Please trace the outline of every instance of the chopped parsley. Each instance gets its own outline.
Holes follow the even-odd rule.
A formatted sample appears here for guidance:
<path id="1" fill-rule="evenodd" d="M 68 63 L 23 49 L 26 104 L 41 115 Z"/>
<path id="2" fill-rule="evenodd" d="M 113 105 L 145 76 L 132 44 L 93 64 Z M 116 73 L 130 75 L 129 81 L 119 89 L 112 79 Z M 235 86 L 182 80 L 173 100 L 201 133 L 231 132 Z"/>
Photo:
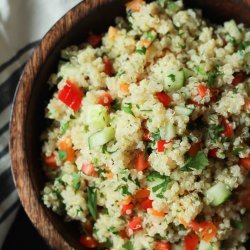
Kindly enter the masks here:
<path id="1" fill-rule="evenodd" d="M 80 178 L 81 180 L 81 175 L 76 173 L 73 173 L 72 176 L 73 177 L 72 182 L 72 186 L 74 190 L 75 191 L 76 191 L 80 188 L 81 182 Z"/>
<path id="2" fill-rule="evenodd" d="M 144 55 L 146 52 L 146 48 L 144 47 L 140 47 L 142 48 L 138 48 L 137 47 L 136 52 L 142 55 Z"/>
<path id="3" fill-rule="evenodd" d="M 155 40 L 157 36 L 158 35 L 150 31 L 146 33 L 146 39 L 152 41 L 152 42 L 155 41 Z"/>
<path id="4" fill-rule="evenodd" d="M 120 110 L 121 106 L 121 104 L 119 100 L 117 99 L 115 99 L 111 104 L 112 111 L 113 109 L 115 111 Z"/>
<path id="5" fill-rule="evenodd" d="M 164 176 L 159 173 L 160 172 L 154 171 L 147 176 L 147 181 L 151 183 L 152 190 L 154 193 L 158 192 L 156 196 L 159 198 L 163 198 L 163 195 L 167 189 L 168 184 L 172 181 L 171 180 L 169 176 Z"/>
<path id="6" fill-rule="evenodd" d="M 125 186 L 123 186 L 121 187 L 122 191 L 122 195 L 133 195 L 129 192 L 128 187 L 126 184 Z"/>
<path id="7" fill-rule="evenodd" d="M 194 157 L 189 157 L 185 164 L 180 170 L 184 172 L 188 172 L 194 170 L 204 170 L 209 164 L 209 162 L 207 157 L 203 151 L 199 151 Z"/>
<path id="8" fill-rule="evenodd" d="M 128 241 L 122 245 L 123 249 L 129 250 L 133 250 L 133 246 L 131 241 Z"/>
<path id="9" fill-rule="evenodd" d="M 232 36 L 230 34 L 226 34 L 225 36 L 225 40 L 233 45 L 237 44 L 236 43 L 236 39 Z"/>
<path id="10" fill-rule="evenodd" d="M 238 229 L 243 229 L 244 228 L 244 224 L 240 221 L 232 219 L 231 222 L 232 227 Z"/>
<path id="11" fill-rule="evenodd" d="M 127 113 L 132 115 L 135 116 L 132 110 L 132 104 L 130 103 L 126 103 L 122 106 L 122 110 Z"/>
<path id="12" fill-rule="evenodd" d="M 170 81 L 175 82 L 176 78 L 177 77 L 173 74 L 169 74 L 168 77 L 172 80 Z"/>
<path id="13" fill-rule="evenodd" d="M 246 149 L 239 147 L 237 149 L 236 147 L 233 151 L 233 154 L 237 156 L 238 154 L 239 156 L 239 153 L 244 151 Z"/>
<path id="14" fill-rule="evenodd" d="M 220 72 L 217 65 L 214 70 L 210 71 L 208 74 L 208 84 L 210 87 L 214 86 L 215 81 L 218 76 L 222 75 L 222 74 L 221 70 Z"/>
<path id="15" fill-rule="evenodd" d="M 238 50 L 242 55 L 243 53 L 248 46 L 250 46 L 250 40 L 246 41 L 243 41 L 239 44 L 238 49 Z"/>
<path id="16" fill-rule="evenodd" d="M 60 150 L 58 151 L 59 157 L 59 158 L 61 161 L 65 161 L 67 156 L 67 154 L 66 150 Z"/>
<path id="17" fill-rule="evenodd" d="M 221 135 L 221 134 L 224 130 L 224 128 L 222 126 L 214 124 L 211 124 L 208 129 L 208 133 L 210 138 L 211 138 L 212 141 L 214 141 L 218 140 Z"/>
<path id="18" fill-rule="evenodd" d="M 195 65 L 194 68 L 195 70 L 198 74 L 204 76 L 202 77 L 207 77 L 207 75 L 204 69 L 198 65 Z"/>
<path id="19" fill-rule="evenodd" d="M 87 206 L 90 213 L 95 220 L 96 220 L 97 216 L 97 191 L 92 187 L 88 187 L 87 190 Z"/>
<path id="20" fill-rule="evenodd" d="M 119 235 L 119 233 L 114 226 L 112 226 L 108 228 L 108 231 L 116 235 Z"/>
<path id="21" fill-rule="evenodd" d="M 60 126 L 60 131 L 61 133 L 65 133 L 69 126 L 69 122 L 64 122 L 66 123 L 61 123 Z"/>
<path id="22" fill-rule="evenodd" d="M 156 141 L 162 140 L 161 139 L 160 132 L 158 129 L 158 131 L 154 133 L 150 133 L 150 137 L 151 137 Z"/>

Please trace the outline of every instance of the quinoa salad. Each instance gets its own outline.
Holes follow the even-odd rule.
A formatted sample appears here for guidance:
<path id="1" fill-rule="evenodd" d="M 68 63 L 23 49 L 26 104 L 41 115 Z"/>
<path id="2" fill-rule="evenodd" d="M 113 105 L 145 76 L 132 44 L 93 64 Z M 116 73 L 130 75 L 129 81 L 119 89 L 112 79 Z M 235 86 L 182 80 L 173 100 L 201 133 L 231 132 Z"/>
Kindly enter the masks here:
<path id="1" fill-rule="evenodd" d="M 113 26 L 108 27 L 102 35 L 90 33 L 85 43 L 62 50 L 57 73 L 52 74 L 48 82 L 54 92 L 46 108 L 45 116 L 50 120 L 50 124 L 42 135 L 42 151 L 43 167 L 47 178 L 47 182 L 42 192 L 43 203 L 54 212 L 62 216 L 62 220 L 79 222 L 79 240 L 84 248 L 127 250 L 153 249 L 158 250 L 243 250 L 249 230 L 250 190 L 249 170 L 250 166 L 249 128 L 250 122 L 250 30 L 242 24 L 237 24 L 233 19 L 221 25 L 211 24 L 203 19 L 199 10 L 185 9 L 182 2 L 161 0 L 149 3 L 139 0 L 134 0 L 126 4 L 126 18 L 117 17 Z"/>

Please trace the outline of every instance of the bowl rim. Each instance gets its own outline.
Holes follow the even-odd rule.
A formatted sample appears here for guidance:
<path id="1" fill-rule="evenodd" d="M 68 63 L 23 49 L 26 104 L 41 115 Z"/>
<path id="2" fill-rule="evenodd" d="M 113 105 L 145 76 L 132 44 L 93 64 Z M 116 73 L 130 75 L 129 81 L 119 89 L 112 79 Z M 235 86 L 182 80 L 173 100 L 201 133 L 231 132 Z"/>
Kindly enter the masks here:
<path id="1" fill-rule="evenodd" d="M 19 80 L 15 93 L 11 111 L 10 122 L 10 136 L 9 143 L 12 175 L 22 205 L 29 218 L 38 231 L 48 243 L 52 247 L 56 249 L 75 249 L 60 233 L 57 227 L 50 221 L 44 208 L 38 198 L 29 172 L 28 163 L 26 157 L 27 154 L 26 149 L 25 133 L 27 112 L 34 83 L 43 65 L 48 58 L 51 52 L 57 45 L 60 40 L 81 20 L 88 15 L 89 12 L 105 4 L 112 2 L 113 0 L 84 0 L 76 5 L 64 14 L 47 32 L 41 40 L 39 44 L 34 50 L 23 71 Z"/>

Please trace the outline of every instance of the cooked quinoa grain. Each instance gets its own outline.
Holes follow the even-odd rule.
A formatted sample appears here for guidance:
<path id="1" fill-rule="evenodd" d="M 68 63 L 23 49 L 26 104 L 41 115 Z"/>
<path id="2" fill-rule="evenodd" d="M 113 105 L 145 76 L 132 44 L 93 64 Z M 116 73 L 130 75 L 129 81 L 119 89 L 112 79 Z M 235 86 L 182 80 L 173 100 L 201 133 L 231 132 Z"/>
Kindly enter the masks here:
<path id="1" fill-rule="evenodd" d="M 57 73 L 51 75 L 48 83 L 57 88 L 46 108 L 46 116 L 52 123 L 42 135 L 43 146 L 42 151 L 45 172 L 48 179 L 42 194 L 44 204 L 58 214 L 64 216 L 67 221 L 74 220 L 80 223 L 82 236 L 79 240 L 84 247 L 94 248 L 99 247 L 121 250 L 164 249 L 187 249 L 191 245 L 200 250 L 227 249 L 235 250 L 244 249 L 244 243 L 247 239 L 250 202 L 249 170 L 250 166 L 249 146 L 250 104 L 250 30 L 232 20 L 218 26 L 208 24 L 201 16 L 200 10 L 184 9 L 182 1 L 157 1 L 146 4 L 143 0 L 134 0 L 126 5 L 127 18 L 116 18 L 116 25 L 112 26 L 102 35 L 90 34 L 85 44 L 80 46 L 71 46 L 61 51 L 62 60 Z"/>

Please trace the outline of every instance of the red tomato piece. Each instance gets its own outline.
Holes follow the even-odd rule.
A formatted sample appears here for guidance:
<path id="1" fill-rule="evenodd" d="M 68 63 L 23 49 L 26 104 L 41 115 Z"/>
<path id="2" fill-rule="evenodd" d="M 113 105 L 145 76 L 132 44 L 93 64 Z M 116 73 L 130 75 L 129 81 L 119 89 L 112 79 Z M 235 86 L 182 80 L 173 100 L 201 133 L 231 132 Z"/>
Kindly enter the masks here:
<path id="1" fill-rule="evenodd" d="M 104 69 L 104 73 L 108 75 L 108 76 L 112 76 L 114 73 L 113 65 L 110 59 L 106 56 L 103 57 Z"/>
<path id="2" fill-rule="evenodd" d="M 216 158 L 217 156 L 218 148 L 212 148 L 214 149 L 210 149 L 208 152 L 208 156 L 212 158 Z"/>
<path id="3" fill-rule="evenodd" d="M 145 141 L 147 142 L 150 141 L 149 135 L 150 137 L 150 131 L 146 130 L 145 130 L 142 138 L 144 142 Z"/>
<path id="4" fill-rule="evenodd" d="M 149 167 L 148 156 L 143 153 L 145 152 L 140 152 L 137 157 L 136 164 L 136 170 L 138 171 L 142 171 L 147 168 Z"/>
<path id="5" fill-rule="evenodd" d="M 91 46 L 95 48 L 99 46 L 101 43 L 102 37 L 100 35 L 90 34 L 87 40 L 87 41 Z"/>
<path id="6" fill-rule="evenodd" d="M 240 83 L 241 83 L 246 80 L 247 76 L 247 74 L 243 72 L 237 72 L 233 74 L 234 77 L 232 81 L 232 85 L 236 86 L 237 85 Z"/>
<path id="7" fill-rule="evenodd" d="M 88 164 L 83 164 L 82 167 L 82 172 L 87 175 L 90 176 L 94 176 L 96 173 L 96 171 L 95 171 L 93 163 L 86 163 Z"/>
<path id="8" fill-rule="evenodd" d="M 157 142 L 157 151 L 160 152 L 164 152 L 165 146 L 168 142 L 165 140 L 161 140 Z"/>
<path id="9" fill-rule="evenodd" d="M 160 240 L 155 242 L 155 248 L 153 249 L 158 250 L 170 250 L 171 248 L 171 244 L 163 240 Z"/>
<path id="10" fill-rule="evenodd" d="M 58 167 L 56 163 L 55 155 L 53 154 L 50 156 L 44 156 L 44 162 L 46 165 L 48 167 L 52 169 L 56 169 Z"/>
<path id="11" fill-rule="evenodd" d="M 105 106 L 110 107 L 112 102 L 113 102 L 113 99 L 111 95 L 107 92 L 105 93 L 99 97 L 99 99 L 97 103 L 102 105 Z"/>
<path id="12" fill-rule="evenodd" d="M 133 212 L 132 210 L 133 208 L 133 204 L 125 204 L 127 205 L 122 205 L 121 214 L 124 216 L 131 216 Z"/>
<path id="13" fill-rule="evenodd" d="M 197 143 L 193 143 L 190 148 L 188 152 L 188 154 L 192 157 L 196 156 L 196 155 L 201 149 L 201 145 L 198 141 Z"/>
<path id="14" fill-rule="evenodd" d="M 127 227 L 127 234 L 130 235 L 134 233 L 134 232 L 142 229 L 142 221 L 141 217 L 137 216 L 135 217 L 131 220 L 130 221 Z"/>
<path id="15" fill-rule="evenodd" d="M 147 209 L 152 208 L 152 203 L 153 201 L 147 198 L 143 200 L 140 204 L 140 205 L 143 209 L 147 211 Z"/>
<path id="16" fill-rule="evenodd" d="M 84 247 L 91 248 L 96 248 L 99 244 L 95 239 L 93 236 L 89 236 L 83 235 L 82 237 L 81 235 L 80 242 Z"/>
<path id="17" fill-rule="evenodd" d="M 201 239 L 202 239 L 207 242 L 209 242 L 215 237 L 217 232 L 217 228 L 214 224 L 214 223 L 210 221 L 198 222 L 192 221 L 189 225 L 190 228 L 194 230 L 194 231 L 200 235 Z"/>
<path id="18" fill-rule="evenodd" d="M 245 157 L 247 158 L 240 158 L 239 161 L 239 165 L 240 165 L 247 169 L 250 169 L 250 157 Z"/>
<path id="19" fill-rule="evenodd" d="M 59 100 L 60 100 L 69 107 L 73 109 L 76 113 L 80 108 L 81 104 L 83 95 L 82 91 L 73 83 L 69 80 L 68 81 L 67 79 L 66 84 L 63 88 L 58 94 L 58 96 Z"/>
<path id="20" fill-rule="evenodd" d="M 224 132 L 222 134 L 223 137 L 231 137 L 233 135 L 233 131 L 232 127 L 229 122 L 225 119 L 224 120 L 223 118 L 222 123 L 224 127 Z"/>
<path id="21" fill-rule="evenodd" d="M 196 250 L 199 243 L 199 238 L 192 230 L 189 234 L 184 237 L 185 246 L 185 250 Z"/>
<path id="22" fill-rule="evenodd" d="M 163 107 L 167 107 L 170 103 L 171 101 L 171 97 L 164 92 L 159 92 L 155 93 L 156 98 L 165 106 Z"/>
<path id="23" fill-rule="evenodd" d="M 147 189 L 141 189 L 136 192 L 134 197 L 137 199 L 141 199 L 148 198 L 150 195 L 150 191 Z"/>
<path id="24" fill-rule="evenodd" d="M 204 97 L 208 94 L 209 90 L 206 86 L 201 84 L 201 85 L 198 86 L 198 94 L 200 97 Z"/>

